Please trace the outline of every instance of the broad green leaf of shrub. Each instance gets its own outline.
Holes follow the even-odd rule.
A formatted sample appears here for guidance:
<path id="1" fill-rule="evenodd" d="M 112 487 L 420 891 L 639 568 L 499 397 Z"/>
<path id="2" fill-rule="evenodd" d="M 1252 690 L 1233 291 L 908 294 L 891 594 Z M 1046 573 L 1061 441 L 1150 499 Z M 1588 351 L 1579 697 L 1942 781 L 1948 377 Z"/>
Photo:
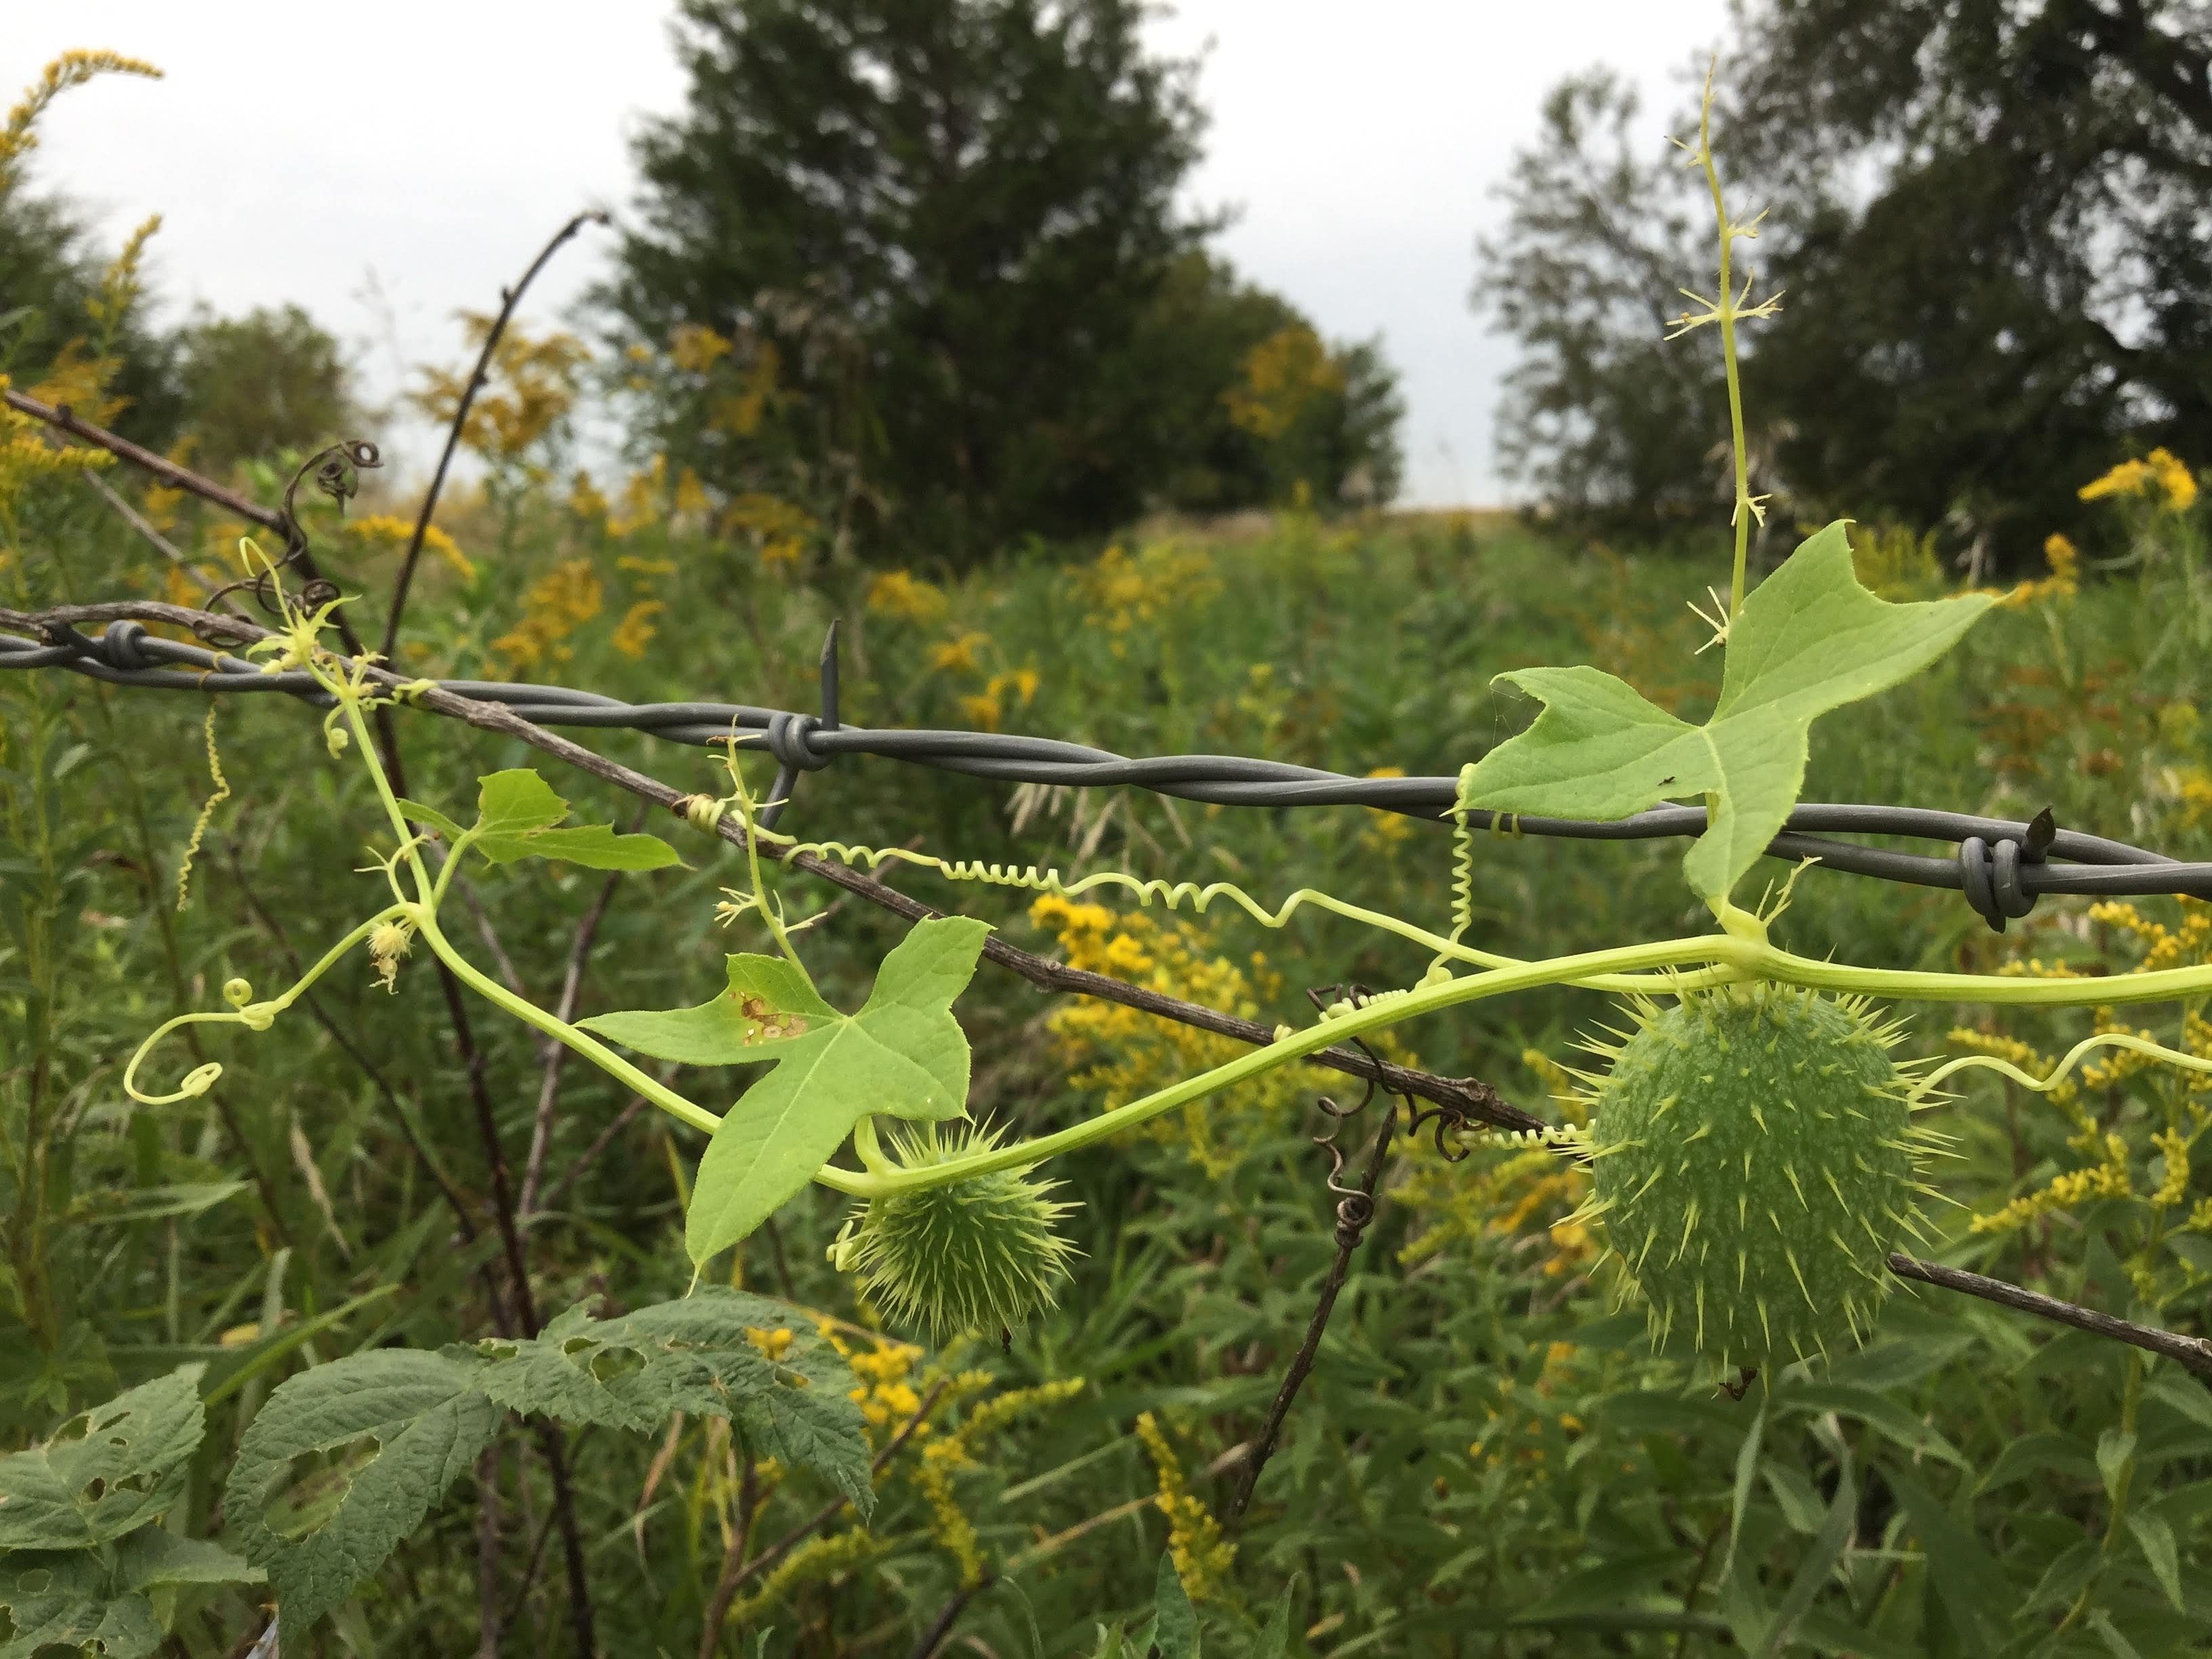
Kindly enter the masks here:
<path id="1" fill-rule="evenodd" d="M 410 799 L 399 802 L 404 817 L 427 825 L 456 843 L 467 833 L 474 848 L 493 864 L 505 864 L 535 856 L 562 860 L 591 868 L 614 871 L 652 870 L 682 862 L 675 849 L 655 836 L 617 833 L 611 825 L 562 826 L 570 807 L 533 769 L 511 769 L 481 777 L 477 823 L 465 833 L 447 815 Z"/>
<path id="2" fill-rule="evenodd" d="M 45 1445 L 0 1459 L 0 1551 L 81 1550 L 118 1539 L 161 1515 L 182 1492 L 190 1458 L 204 1433 L 204 1413 L 197 1388 L 203 1367 L 192 1365 L 137 1387 L 68 1421 Z"/>
<path id="3" fill-rule="evenodd" d="M 88 1550 L 52 1553 L 25 1551 L 0 1558 L 0 1659 L 40 1659 L 40 1656 L 89 1651 L 106 1659 L 148 1659 L 161 1646 L 166 1634 L 148 1597 L 139 1593 L 117 1594 L 111 1571 L 98 1553 Z"/>
<path id="4" fill-rule="evenodd" d="M 1545 705 L 1533 726 L 1493 750 L 1463 774 L 1460 796 L 1468 805 L 1498 811 L 1595 820 L 1623 817 L 1666 800 L 1704 794 L 1709 802 L 1709 826 L 1684 857 L 1690 885 L 1706 898 L 1723 898 L 1782 828 L 1802 787 L 1814 719 L 1900 683 L 1940 658 L 1995 601 L 1980 594 L 1900 605 L 1881 600 L 1857 581 L 1844 522 L 1837 521 L 1808 539 L 1747 598 L 1729 634 L 1721 695 L 1709 722 L 1695 726 L 1656 707 L 1621 679 L 1589 666 L 1524 669 L 1501 675 Z"/>
<path id="5" fill-rule="evenodd" d="M 477 1346 L 483 1362 L 476 1383 L 488 1397 L 513 1410 L 642 1432 L 657 1430 L 676 1412 L 721 1416 L 735 1424 L 757 1455 L 815 1468 L 849 1498 L 864 1517 L 872 1506 L 870 1454 L 860 1411 L 850 1396 L 854 1380 L 842 1357 L 787 1306 L 726 1288 L 702 1287 L 688 1297 L 603 1321 L 572 1309 L 529 1341 L 490 1340 Z M 789 1346 L 773 1362 L 746 1336 L 748 1330 L 790 1332 Z"/>
<path id="6" fill-rule="evenodd" d="M 277 1592 L 281 1643 L 289 1652 L 319 1617 L 344 1601 L 360 1580 L 376 1570 L 492 1439 L 501 1419 L 500 1408 L 477 1389 L 477 1363 L 453 1354 L 392 1349 L 362 1352 L 301 1372 L 275 1389 L 244 1436 L 227 1485 L 225 1514 L 249 1560 L 265 1568 Z M 325 1456 L 332 1466 L 303 1474 L 301 1468 Z"/>
<path id="7" fill-rule="evenodd" d="M 686 1010 L 608 1014 L 581 1022 L 586 1029 L 655 1057 L 704 1065 L 769 1060 L 775 1068 L 749 1089 L 720 1121 L 702 1160 L 686 1223 L 686 1248 L 696 1264 L 744 1238 L 805 1184 L 865 1117 L 878 1113 L 931 1122 L 964 1116 L 969 1072 L 969 1044 L 950 1007 L 972 975 L 989 927 L 973 919 L 950 916 L 919 922 L 884 959 L 866 1006 L 849 1018 L 826 1005 L 789 963 L 757 955 L 729 957 L 729 988 L 713 1003 Z"/>

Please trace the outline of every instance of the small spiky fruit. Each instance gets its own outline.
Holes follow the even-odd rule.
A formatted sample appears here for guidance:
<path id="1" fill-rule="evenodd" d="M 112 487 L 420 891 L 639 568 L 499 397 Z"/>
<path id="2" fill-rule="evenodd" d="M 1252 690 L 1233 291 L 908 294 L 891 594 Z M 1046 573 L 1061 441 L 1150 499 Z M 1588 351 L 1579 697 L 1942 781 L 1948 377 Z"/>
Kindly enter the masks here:
<path id="1" fill-rule="evenodd" d="M 965 1331 L 996 1336 L 1051 1306 L 1076 1249 L 1057 1233 L 1055 1222 L 1077 1206 L 1049 1197 L 1060 1183 L 1033 1180 L 1026 1170 L 1016 1169 L 886 1194 L 872 1199 L 859 1217 L 844 1257 L 860 1273 L 868 1294 L 895 1325 L 925 1328 L 935 1340 Z M 906 1169 L 942 1164 L 990 1150 L 1000 1139 L 998 1133 L 967 1124 L 940 1136 L 935 1126 L 919 1134 L 893 1136 L 897 1161 Z"/>
<path id="2" fill-rule="evenodd" d="M 1841 1342 L 1863 1343 L 1890 1284 L 1884 1256 L 1919 1229 L 1920 1154 L 1936 1136 L 1911 1126 L 1910 1074 L 1892 1058 L 1901 1030 L 1876 1023 L 1864 1001 L 1759 982 L 1690 994 L 1670 1007 L 1639 1001 L 1628 1008 L 1634 1028 L 1619 1044 L 1589 1044 L 1612 1064 L 1589 1083 L 1592 1194 L 1579 1218 L 1595 1224 L 1624 1270 L 1625 1293 L 1644 1303 L 1655 1345 L 1685 1344 L 1723 1367 L 1771 1370 Z"/>

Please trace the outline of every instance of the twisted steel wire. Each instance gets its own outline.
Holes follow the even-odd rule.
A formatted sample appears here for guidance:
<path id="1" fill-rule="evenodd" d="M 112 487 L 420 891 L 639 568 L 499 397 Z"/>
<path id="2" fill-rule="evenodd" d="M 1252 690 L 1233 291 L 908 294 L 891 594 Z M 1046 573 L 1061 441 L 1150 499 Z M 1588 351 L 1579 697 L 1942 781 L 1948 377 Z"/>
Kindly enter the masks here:
<path id="1" fill-rule="evenodd" d="M 1437 823 L 1449 819 L 1457 793 L 1454 776 L 1358 777 L 1259 757 L 1218 755 L 1126 757 L 1085 744 L 1037 736 L 955 730 L 864 728 L 839 720 L 835 629 L 822 655 L 823 712 L 818 715 L 743 703 L 703 701 L 636 703 L 562 685 L 454 679 L 436 683 L 459 696 L 502 705 L 536 724 L 556 727 L 630 730 L 696 747 L 750 738 L 777 760 L 781 773 L 771 798 L 788 799 L 798 772 L 820 769 L 842 755 L 874 756 L 994 781 L 1077 787 L 1133 787 L 1191 802 L 1267 808 L 1358 805 Z M 1771 856 L 1892 882 L 1961 891 L 1977 913 L 2000 932 L 2045 894 L 2212 896 L 2212 862 L 2185 862 L 2121 842 L 2056 827 L 2047 811 L 2029 823 L 1935 809 L 1849 803 L 1800 803 L 1767 849 Z M 92 636 L 64 624 L 45 624 L 43 638 L 0 629 L 0 670 L 59 669 L 116 685 L 228 695 L 277 694 L 325 708 L 331 701 L 303 671 L 272 672 L 225 653 L 152 635 L 139 623 L 124 620 Z M 1469 811 L 1470 826 L 1501 834 L 1597 841 L 1634 841 L 1695 836 L 1707 827 L 1703 806 L 1662 805 L 1623 819 L 1598 822 Z M 1950 857 L 1914 854 L 1836 839 L 1838 833 L 1947 841 L 1958 848 Z"/>

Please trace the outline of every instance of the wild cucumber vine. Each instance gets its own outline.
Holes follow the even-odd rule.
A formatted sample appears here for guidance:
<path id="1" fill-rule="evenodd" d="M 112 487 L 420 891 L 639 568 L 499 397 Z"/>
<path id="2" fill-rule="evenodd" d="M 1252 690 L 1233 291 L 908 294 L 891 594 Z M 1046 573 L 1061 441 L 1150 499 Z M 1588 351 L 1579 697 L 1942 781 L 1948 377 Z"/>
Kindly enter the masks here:
<path id="1" fill-rule="evenodd" d="M 529 769 L 484 776 L 472 824 L 392 791 L 365 721 L 380 700 L 366 660 L 342 659 L 320 643 L 331 606 L 308 614 L 285 600 L 284 629 L 255 650 L 273 667 L 304 668 L 334 700 L 327 727 L 334 755 L 350 748 L 371 778 L 396 846 L 376 860 L 392 900 L 339 940 L 289 991 L 261 1001 L 241 980 L 224 988 L 233 1012 L 187 1014 L 164 1024 L 132 1059 L 125 1083 L 135 1098 L 159 1104 L 205 1091 L 221 1067 L 204 1064 L 166 1096 L 143 1093 L 137 1079 L 148 1046 L 184 1024 L 230 1023 L 264 1031 L 338 960 L 363 943 L 387 985 L 417 939 L 478 994 L 586 1058 L 672 1115 L 711 1134 L 687 1213 L 686 1247 L 697 1264 L 741 1240 L 811 1181 L 868 1201 L 1030 1169 L 1346 1040 L 1489 998 L 1556 987 L 1678 1000 L 1762 984 L 1855 998 L 2049 1007 L 2199 1000 L 2212 994 L 2212 968 L 2173 968 L 2084 982 L 1864 968 L 1789 953 L 1768 938 L 1771 915 L 1738 906 L 1732 895 L 1799 798 L 1815 720 L 1899 684 L 1939 659 L 1990 606 L 1982 594 L 1893 605 L 1860 585 L 1842 522 L 1813 534 L 1755 589 L 1747 589 L 1747 526 L 1764 508 L 1749 489 L 1735 325 L 1773 313 L 1735 282 L 1734 245 L 1757 231 L 1730 218 L 1711 146 L 1710 94 L 1691 162 L 1706 172 L 1720 231 L 1720 288 L 1675 332 L 1717 325 L 1727 374 L 1735 477 L 1732 595 L 1719 627 L 1723 687 L 1711 718 L 1696 726 L 1660 709 L 1622 680 L 1588 665 L 1521 670 L 1501 677 L 1543 705 L 1534 726 L 1462 770 L 1455 812 L 1454 915 L 1447 934 L 1305 888 L 1272 908 L 1231 884 L 1164 883 L 1111 872 L 1064 884 L 1058 873 L 830 842 L 798 843 L 763 828 L 732 755 L 730 796 L 690 803 L 692 823 L 709 830 L 734 811 L 743 828 L 748 881 L 720 909 L 725 921 L 757 915 L 776 953 L 731 955 L 715 997 L 693 1008 L 614 1013 L 570 1024 L 520 998 L 467 962 L 438 921 L 454 872 L 471 850 L 495 865 L 542 856 L 605 870 L 652 870 L 679 860 L 657 837 L 566 825 L 567 804 Z M 1406 988 L 1334 1008 L 1263 1048 L 1060 1131 L 1025 1139 L 899 1138 L 906 1158 L 884 1152 L 878 1118 L 927 1127 L 965 1118 L 970 1055 L 951 1007 L 973 974 L 988 925 L 963 916 L 923 921 L 885 957 L 867 1003 L 849 1015 L 822 997 L 793 941 L 797 931 L 762 882 L 763 844 L 871 866 L 896 859 L 951 878 L 1068 896 L 1112 886 L 1146 903 L 1200 910 L 1224 897 L 1269 927 L 1311 906 L 1395 935 L 1431 953 L 1429 969 Z M 1704 799 L 1710 824 L 1684 857 L 1685 877 L 1719 922 L 1720 932 L 1528 961 L 1471 945 L 1472 811 L 1612 818 L 1677 798 Z M 726 1114 L 702 1107 L 625 1060 L 610 1043 L 678 1064 L 772 1063 Z M 2040 1080 L 1988 1055 L 1959 1059 L 1911 1084 L 1907 1105 L 1927 1105 L 1942 1080 L 1978 1066 L 2047 1091 L 2098 1046 L 2117 1046 L 2201 1071 L 2207 1061 L 2136 1036 L 2088 1038 Z M 441 868 L 424 857 L 430 836 L 447 843 Z M 849 1139 L 860 1168 L 834 1161 Z"/>

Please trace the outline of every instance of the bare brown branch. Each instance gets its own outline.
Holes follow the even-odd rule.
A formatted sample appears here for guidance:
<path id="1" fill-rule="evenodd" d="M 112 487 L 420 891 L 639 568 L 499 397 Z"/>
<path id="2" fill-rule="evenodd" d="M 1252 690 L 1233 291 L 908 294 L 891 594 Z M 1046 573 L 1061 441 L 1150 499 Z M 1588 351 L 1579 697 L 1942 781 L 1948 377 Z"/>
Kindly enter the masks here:
<path id="1" fill-rule="evenodd" d="M 2172 1358 L 2210 1387 L 2212 1383 L 2212 1341 L 2149 1327 L 2069 1303 L 2004 1281 L 1893 1252 L 1887 1257 L 1890 1271 L 1900 1277 L 1972 1295 L 1997 1304 Z"/>

